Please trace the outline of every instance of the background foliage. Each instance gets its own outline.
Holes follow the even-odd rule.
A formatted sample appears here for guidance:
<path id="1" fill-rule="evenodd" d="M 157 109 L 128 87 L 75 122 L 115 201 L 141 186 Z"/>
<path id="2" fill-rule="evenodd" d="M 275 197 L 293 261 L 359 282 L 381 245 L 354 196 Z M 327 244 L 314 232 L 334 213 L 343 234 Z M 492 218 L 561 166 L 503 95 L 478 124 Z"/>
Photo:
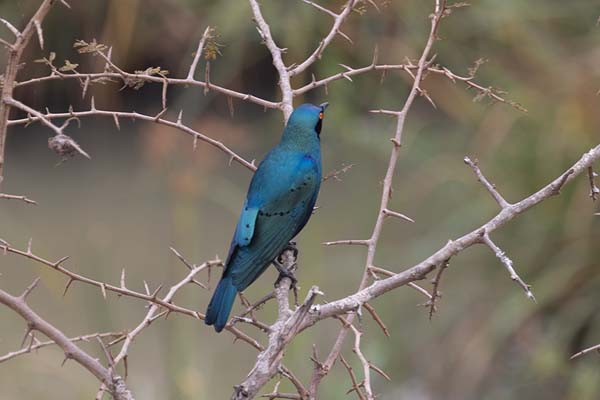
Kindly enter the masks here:
<path id="1" fill-rule="evenodd" d="M 496 206 L 461 161 L 465 154 L 475 157 L 510 202 L 527 195 L 561 172 L 584 151 L 599 141 L 598 90 L 600 86 L 600 29 L 595 25 L 599 14 L 596 2 L 481 0 L 445 19 L 436 48 L 438 62 L 464 74 L 480 58 L 487 60 L 478 71 L 478 81 L 508 91 L 507 97 L 524 105 L 527 114 L 506 105 L 472 101 L 475 94 L 440 77 L 430 76 L 424 86 L 437 104 L 437 111 L 422 97 L 410 113 L 394 191 L 393 207 L 415 218 L 416 224 L 388 223 L 383 233 L 377 264 L 400 272 L 452 239 L 496 213 Z M 600 392 L 599 358 L 594 355 L 572 362 L 569 355 L 600 340 L 598 305 L 600 217 L 594 218 L 586 180 L 581 178 L 558 196 L 496 233 L 497 243 L 510 254 L 525 281 L 532 284 L 539 304 L 531 304 L 486 249 L 473 249 L 455 258 L 444 278 L 440 311 L 430 322 L 420 296 L 407 287 L 374 303 L 393 334 L 387 339 L 367 316 L 363 352 L 393 378 L 392 383 L 374 382 L 383 398 L 438 399 L 597 399 Z M 46 148 L 47 131 L 36 125 L 9 131 L 5 191 L 26 194 L 40 203 L 36 208 L 9 201 L 0 203 L 0 237 L 23 248 L 32 236 L 34 251 L 53 259 L 70 254 L 68 265 L 87 275 L 117 283 L 121 269 L 126 266 L 129 285 L 172 283 L 185 272 L 167 248 L 172 245 L 197 263 L 219 254 L 224 257 L 250 176 L 248 172 L 202 142 L 194 153 L 189 139 L 165 127 L 123 120 L 118 132 L 110 120 L 85 120 L 81 129 L 69 128 L 69 132 L 93 157 L 92 161 L 78 158 L 56 167 L 57 157 Z M 211 81 L 273 99 L 278 97 L 269 52 L 261 45 L 247 3 L 235 1 L 159 0 L 113 0 L 74 3 L 72 11 L 57 6 L 45 22 L 46 49 L 87 68 L 101 68 L 99 61 L 78 55 L 71 45 L 76 39 L 97 40 L 113 46 L 113 59 L 128 71 L 157 65 L 177 76 L 185 75 L 198 39 L 207 25 L 216 26 L 222 55 L 211 63 Z M 317 283 L 331 300 L 351 292 L 361 277 L 364 259 L 362 248 L 323 248 L 321 241 L 366 237 L 372 229 L 394 121 L 366 113 L 370 108 L 398 108 L 409 88 L 410 78 L 401 73 L 388 73 L 382 85 L 380 73 L 335 82 L 304 100 L 330 103 L 322 137 L 325 171 L 350 163 L 356 165 L 338 181 L 323 185 L 317 213 L 300 237 L 300 285 L 305 289 Z M 225 398 L 252 364 L 255 351 L 190 319 L 174 315 L 158 322 L 136 341 L 129 358 L 130 386 L 144 399 Z M 339 63 L 354 66 L 368 65 L 377 44 L 381 62 L 396 63 L 417 55 L 428 33 L 429 3 L 417 1 L 382 1 L 380 14 L 371 7 L 353 15 L 343 29 L 354 41 L 353 46 L 338 37 L 314 69 L 294 79 L 304 82 L 340 70 Z M 43 283 L 30 299 L 32 306 L 71 335 L 132 327 L 144 314 L 142 303 L 103 295 L 75 284 L 63 300 L 64 278 L 11 255 L 0 258 L 3 286 L 21 288 L 40 274 Z M 248 159 L 261 158 L 280 137 L 281 114 L 237 101 L 232 119 L 225 97 L 195 89 L 174 88 L 169 91 L 170 113 L 182 108 L 191 126 L 232 146 Z M 49 348 L 0 365 L 2 399 L 59 398 L 76 400 L 96 391 L 97 383 L 74 364 L 60 368 L 62 352 Z M 299 60 L 312 50 L 329 25 L 329 17 L 298 1 L 262 1 L 276 40 L 288 49 L 285 60 Z M 92 89 L 99 107 L 155 112 L 160 111 L 160 85 L 146 85 L 138 91 L 110 84 Z M 87 107 L 76 82 L 57 82 L 22 88 L 15 94 L 39 110 Z M 311 370 L 309 350 L 313 342 L 325 353 L 338 328 L 329 321 L 299 337 L 287 352 L 287 363 L 306 380 Z M 25 327 L 9 310 L 0 307 L 0 349 L 3 353 L 18 348 Z M 345 370 L 338 365 L 321 389 L 323 399 L 344 399 L 350 383 Z M 36 1 L 1 1 L 0 15 L 19 26 L 38 5 Z M 203 310 L 211 293 L 190 286 L 179 300 Z M 246 292 L 255 300 L 271 289 L 275 274 L 271 271 Z M 44 74 L 44 66 L 28 62 L 20 76 Z M 29 61 L 43 56 L 35 42 L 29 49 Z M 263 312 L 273 317 L 273 304 Z M 340 1 L 322 2 L 335 8 Z"/>

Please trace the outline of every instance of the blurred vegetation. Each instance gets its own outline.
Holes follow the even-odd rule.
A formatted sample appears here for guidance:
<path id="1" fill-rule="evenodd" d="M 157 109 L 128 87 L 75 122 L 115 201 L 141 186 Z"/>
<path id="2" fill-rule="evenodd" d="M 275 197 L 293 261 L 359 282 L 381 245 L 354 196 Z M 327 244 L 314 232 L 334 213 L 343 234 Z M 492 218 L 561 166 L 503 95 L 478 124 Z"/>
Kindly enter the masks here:
<path id="1" fill-rule="evenodd" d="M 600 29 L 595 25 L 599 14 L 597 1 L 480 0 L 444 19 L 435 51 L 438 63 L 464 75 L 477 59 L 487 60 L 478 71 L 477 82 L 507 91 L 507 97 L 524 105 L 528 113 L 484 100 L 473 102 L 476 93 L 438 76 L 428 76 L 425 86 L 438 108 L 419 98 L 409 115 L 392 206 L 416 219 L 416 223 L 387 222 L 377 256 L 377 264 L 398 271 L 415 264 L 445 243 L 492 217 L 498 208 L 461 161 L 466 154 L 479 159 L 483 170 L 509 201 L 520 199 L 548 182 L 600 139 L 597 92 L 600 88 Z M 374 375 L 376 389 L 386 399 L 599 399 L 600 371 L 597 354 L 569 362 L 571 353 L 600 341 L 599 291 L 600 217 L 594 218 L 587 180 L 583 177 L 564 189 L 562 195 L 535 208 L 494 235 L 498 244 L 508 252 L 525 281 L 532 284 L 539 304 L 529 302 L 490 251 L 473 247 L 454 259 L 444 277 L 440 311 L 429 321 L 419 293 L 404 287 L 374 302 L 393 335 L 386 339 L 369 317 L 363 318 L 365 355 L 394 379 L 389 383 Z M 52 260 L 70 254 L 69 267 L 102 280 L 117 282 L 122 268 L 127 267 L 128 285 L 142 290 L 142 279 L 154 285 L 178 281 L 185 271 L 167 249 L 172 245 L 196 263 L 225 253 L 251 175 L 240 166 L 229 166 L 227 157 L 202 143 L 194 153 L 189 138 L 160 125 L 123 121 L 118 132 L 110 120 L 90 119 L 68 131 L 92 156 L 93 160 L 75 159 L 56 167 L 58 160 L 46 147 L 48 132 L 38 126 L 10 129 L 4 192 L 28 195 L 40 204 L 35 207 L 8 201 L 0 203 L 0 237 L 23 249 L 32 236 L 34 251 Z M 45 22 L 46 51 L 40 52 L 35 39 L 29 47 L 28 61 L 56 52 L 58 65 L 67 58 L 85 71 L 103 68 L 97 59 L 77 54 L 72 45 L 78 39 L 112 45 L 114 61 L 128 71 L 160 66 L 174 76 L 184 76 L 205 26 L 215 26 L 221 53 L 211 64 L 211 81 L 242 91 L 277 100 L 276 75 L 267 50 L 261 45 L 246 2 L 185 0 L 110 0 L 72 2 L 72 11 L 57 5 Z M 327 182 L 322 189 L 318 211 L 300 237 L 300 281 L 303 289 L 317 283 L 330 300 L 350 293 L 358 283 L 364 264 L 363 248 L 322 248 L 321 241 L 366 237 L 372 229 L 395 121 L 366 113 L 371 108 L 399 109 L 412 82 L 404 72 L 359 76 L 352 83 L 342 79 L 297 101 L 330 102 L 322 137 L 325 172 L 350 162 L 356 164 L 339 182 Z M 140 399 L 186 399 L 225 398 L 253 365 L 255 351 L 191 319 L 173 315 L 152 325 L 135 343 L 129 357 L 130 384 Z M 369 6 L 363 15 L 354 14 L 342 29 L 354 41 L 353 45 L 338 37 L 315 67 L 293 81 L 297 85 L 340 71 L 339 63 L 354 66 L 368 65 L 377 44 L 381 63 L 397 63 L 418 56 L 428 33 L 431 1 L 378 1 L 381 13 Z M 37 275 L 43 282 L 30 300 L 39 313 L 71 335 L 133 328 L 143 318 L 145 303 L 111 296 L 105 302 L 100 292 L 76 283 L 63 300 L 64 277 L 9 254 L 0 258 L 0 285 L 16 294 Z M 196 89 L 172 88 L 168 92 L 169 116 L 183 109 L 185 121 L 200 131 L 223 141 L 249 159 L 260 159 L 280 137 L 281 114 L 237 101 L 232 119 L 225 97 Z M 96 380 L 72 362 L 61 368 L 62 354 L 53 347 L 0 365 L 1 399 L 88 398 L 97 388 Z M 262 0 L 263 10 L 288 64 L 304 59 L 330 27 L 330 17 L 299 1 Z M 55 111 L 89 107 L 76 82 L 55 82 L 18 89 L 18 97 L 33 107 Z M 161 86 L 147 84 L 138 91 L 109 84 L 91 89 L 99 108 L 159 112 Z M 339 325 L 331 320 L 299 336 L 286 354 L 286 364 L 307 382 L 311 372 L 310 347 L 315 342 L 322 356 L 328 351 Z M 0 307 L 0 353 L 16 350 L 26 327 L 11 311 Z M 38 5 L 38 0 L 0 1 L 0 15 L 20 27 Z M 350 383 L 345 369 L 337 365 L 323 384 L 323 399 L 345 399 Z M 176 302 L 203 310 L 211 293 L 192 286 L 180 294 Z M 246 292 L 255 300 L 271 289 L 275 276 L 271 270 Z M 45 75 L 45 66 L 28 62 L 19 77 Z M 274 318 L 273 304 L 262 312 L 266 320 Z M 335 10 L 343 4 L 338 0 L 321 2 Z M 102 356 L 95 343 L 86 345 Z"/>

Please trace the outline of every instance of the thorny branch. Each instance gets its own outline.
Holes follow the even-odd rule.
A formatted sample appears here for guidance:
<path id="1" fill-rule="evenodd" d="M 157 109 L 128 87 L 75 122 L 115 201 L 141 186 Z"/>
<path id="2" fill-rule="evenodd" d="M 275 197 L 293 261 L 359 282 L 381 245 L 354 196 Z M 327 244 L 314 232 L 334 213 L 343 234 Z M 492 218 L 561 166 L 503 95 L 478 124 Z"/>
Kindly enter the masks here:
<path id="1" fill-rule="evenodd" d="M 4 80 L 1 93 L 0 104 L 0 189 L 4 178 L 5 149 L 7 129 L 8 127 L 7 122 L 9 118 L 10 107 L 6 100 L 11 99 L 13 92 L 20 61 L 23 53 L 36 29 L 40 42 L 40 47 L 43 47 L 43 34 L 41 26 L 42 22 L 52 7 L 56 2 L 55 0 L 44 0 L 36 12 L 21 32 L 6 20 L 2 19 L 2 22 L 9 28 L 16 38 L 12 44 L 4 43 L 8 50 L 8 58 L 6 68 L 4 74 Z"/>
<path id="2" fill-rule="evenodd" d="M 389 210 L 388 203 L 391 197 L 392 183 L 400 149 L 406 116 L 419 91 L 424 71 L 428 66 L 428 57 L 435 41 L 440 22 L 444 16 L 446 4 L 446 0 L 436 0 L 434 13 L 431 18 L 431 30 L 424 49 L 419 60 L 412 87 L 401 111 L 393 114 L 397 117 L 396 133 L 392 141 L 393 145 L 391 154 L 384 180 L 380 206 L 376 222 L 370 238 L 366 240 L 367 253 L 364 271 L 358 290 L 363 290 L 369 283 L 369 268 L 373 265 L 378 242 L 386 216 L 385 210 Z M 334 344 L 322 367 L 314 370 L 309 387 L 311 397 L 316 398 L 320 382 L 328 373 L 339 356 L 348 331 L 346 324 L 341 329 Z M 352 324 L 355 314 L 351 314 L 346 317 L 347 326 Z"/>
<path id="3" fill-rule="evenodd" d="M 104 367 L 98 360 L 93 358 L 79 347 L 58 329 L 46 321 L 31 309 L 26 301 L 27 297 L 35 287 L 38 281 L 37 279 L 33 284 L 26 289 L 20 296 L 13 296 L 0 289 L 0 302 L 17 313 L 27 322 L 28 330 L 28 334 L 34 331 L 38 331 L 46 336 L 59 346 L 65 352 L 65 360 L 73 360 L 82 366 L 97 378 L 101 383 L 107 387 L 107 391 L 112 395 L 115 400 L 133 400 L 133 396 L 127 387 L 123 379 L 117 375 L 109 368 Z"/>
<path id="4" fill-rule="evenodd" d="M 22 250 L 12 247 L 4 241 L 0 241 L 0 251 L 7 253 L 11 253 L 25 257 L 45 266 L 53 269 L 64 275 L 68 278 L 64 293 L 65 294 L 74 282 L 78 282 L 97 287 L 104 298 L 106 298 L 108 292 L 113 292 L 120 296 L 135 298 L 158 305 L 172 312 L 190 316 L 200 320 L 204 320 L 204 314 L 175 304 L 171 301 L 158 296 L 158 292 L 152 293 L 144 293 L 126 288 L 124 274 L 122 273 L 119 286 L 110 284 L 90 278 L 74 272 L 61 265 L 70 257 L 64 257 L 54 262 L 48 260 L 33 253 L 31 249 L 31 241 L 27 250 Z M 258 350 L 262 350 L 262 346 L 257 341 L 235 327 L 225 328 L 237 338 L 249 344 Z M 214 260 L 206 263 L 215 266 L 222 264 L 220 260 Z"/>

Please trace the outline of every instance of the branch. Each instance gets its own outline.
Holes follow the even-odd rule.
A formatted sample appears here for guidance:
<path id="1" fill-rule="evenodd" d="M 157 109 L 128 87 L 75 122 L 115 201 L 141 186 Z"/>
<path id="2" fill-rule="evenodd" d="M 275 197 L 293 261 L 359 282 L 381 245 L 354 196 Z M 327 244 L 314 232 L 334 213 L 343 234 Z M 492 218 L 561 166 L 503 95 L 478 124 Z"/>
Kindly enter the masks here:
<path id="1" fill-rule="evenodd" d="M 276 321 L 271 327 L 267 346 L 258 356 L 255 364 L 248 376 L 240 385 L 236 386 L 231 399 L 235 400 L 250 399 L 255 397 L 260 389 L 274 376 L 280 371 L 285 347 L 298 333 L 303 319 L 307 316 L 318 294 L 322 294 L 315 285 L 310 289 L 302 305 L 292 312 L 289 307 L 288 293 L 292 283 L 289 278 L 282 278 L 276 286 L 275 293 L 278 304 L 278 317 Z M 285 250 L 281 257 L 283 267 L 289 271 L 295 268 L 296 261 L 292 250 Z M 300 393 L 302 397 L 306 393 Z"/>
<path id="2" fill-rule="evenodd" d="M 509 207 L 510 205 L 502 196 L 497 190 L 495 186 L 488 181 L 482 173 L 478 165 L 478 160 L 472 161 L 469 157 L 465 157 L 464 162 L 472 168 L 478 179 L 484 186 L 502 209 Z"/>
<path id="3" fill-rule="evenodd" d="M 161 307 L 158 304 L 154 303 L 150 308 L 144 318 L 137 327 L 127 334 L 124 342 L 119 353 L 114 359 L 114 365 L 117 366 L 128 354 L 129 347 L 135 338 L 137 336 L 156 319 L 162 314 L 157 314 Z M 179 290 L 187 284 L 194 282 L 194 276 L 203 270 L 212 267 L 215 263 L 210 261 L 204 263 L 197 267 L 192 268 L 186 277 L 176 284 L 172 286 L 166 296 L 162 300 L 167 303 L 170 303 L 177 292 Z M 179 252 L 175 251 L 174 253 L 179 256 Z"/>
<path id="4" fill-rule="evenodd" d="M 0 289 L 0 302 L 20 315 L 27 323 L 29 332 L 35 330 L 41 332 L 62 348 L 65 354 L 65 359 L 71 359 L 75 361 L 87 370 L 106 386 L 115 400 L 133 400 L 133 396 L 127 388 L 122 378 L 113 374 L 111 370 L 103 366 L 98 360 L 93 358 L 87 353 L 82 350 L 70 339 L 62 332 L 42 318 L 32 310 L 26 302 L 26 297 L 35 286 L 36 281 L 20 297 L 15 297 Z"/>
<path id="5" fill-rule="evenodd" d="M 53 269 L 61 273 L 69 278 L 65 288 L 65 294 L 73 282 L 79 282 L 99 288 L 103 296 L 108 292 L 112 292 L 118 295 L 139 299 L 155 304 L 159 305 L 170 311 L 190 316 L 199 320 L 203 320 L 206 316 L 201 313 L 175 304 L 164 300 L 150 293 L 143 293 L 135 291 L 124 286 L 123 274 L 120 287 L 92 279 L 76 273 L 62 266 L 62 263 L 66 261 L 69 257 L 64 257 L 55 262 L 50 261 L 34 254 L 29 247 L 28 251 L 23 251 L 12 247 L 4 241 L 0 241 L 0 248 L 6 253 L 11 253 L 28 258 L 45 266 Z M 254 339 L 238 329 L 230 326 L 225 328 L 237 338 L 249 344 L 260 351 L 264 348 Z M 221 264 L 220 259 L 207 262 L 215 266 Z"/>
<path id="6" fill-rule="evenodd" d="M 0 199 L 19 200 L 29 204 L 37 205 L 37 202 L 24 196 L 18 195 L 13 195 L 2 193 L 0 193 Z"/>
<path id="7" fill-rule="evenodd" d="M 258 31 L 264 43 L 270 52 L 272 57 L 274 67 L 277 69 L 279 76 L 279 80 L 278 84 L 281 90 L 282 100 L 280 104 L 280 107 L 284 114 L 284 120 L 286 123 L 293 110 L 293 92 L 290 81 L 290 74 L 282 59 L 282 54 L 285 49 L 279 48 L 275 42 L 270 31 L 270 28 L 263 17 L 259 6 L 257 0 L 249 0 L 250 4 L 257 26 Z"/>
<path id="8" fill-rule="evenodd" d="M 369 267 L 373 265 L 378 242 L 383 226 L 386 215 L 383 210 L 388 210 L 388 203 L 391 196 L 393 178 L 399 154 L 406 115 L 410 109 L 415 98 L 419 92 L 424 70 L 429 66 L 427 60 L 436 37 L 438 28 L 446 10 L 446 0 L 436 0 L 434 13 L 431 18 L 431 30 L 424 49 L 419 60 L 414 82 L 402 109 L 396 116 L 397 120 L 396 132 L 392 141 L 393 145 L 384 181 L 379 212 L 371 236 L 368 240 L 367 253 L 365 265 L 362 278 L 358 288 L 359 294 L 367 286 L 369 278 Z M 346 324 L 342 327 L 332 348 L 324 363 L 322 368 L 315 369 L 312 376 L 310 385 L 312 397 L 317 397 L 318 386 L 338 358 L 348 331 L 347 326 L 351 325 L 355 314 L 350 314 L 346 319 Z M 354 309 L 360 304 L 356 303 L 343 312 Z M 376 284 L 397 278 L 391 277 L 374 284 Z"/>
<path id="9" fill-rule="evenodd" d="M 188 80 L 194 80 L 194 76 L 200 57 L 202 56 L 204 45 L 211 32 L 211 28 L 207 27 L 204 32 L 199 42 L 198 47 L 195 53 L 194 58 L 189 70 L 187 77 Z"/>
<path id="10" fill-rule="evenodd" d="M 50 9 L 56 2 L 55 0 L 44 0 L 36 12 L 26 25 L 24 29 L 20 32 L 11 24 L 2 18 L 1 22 L 9 28 L 16 38 L 15 42 L 8 48 L 8 54 L 7 65 L 4 74 L 4 80 L 0 97 L 0 188 L 3 180 L 3 172 L 5 160 L 5 148 L 7 128 L 7 123 L 10 111 L 10 106 L 6 104 L 5 100 L 12 98 L 16 78 L 19 68 L 20 59 L 34 32 L 36 29 L 40 37 L 40 44 L 43 48 L 43 43 L 41 33 L 41 23 L 45 18 Z"/>
<path id="11" fill-rule="evenodd" d="M 535 298 L 531 290 L 531 286 L 525 283 L 516 272 L 513 267 L 513 263 L 511 259 L 491 240 L 486 230 L 484 230 L 482 237 L 482 242 L 492 250 L 498 259 L 499 259 L 509 272 L 511 279 L 517 283 L 525 292 L 528 298 L 535 302 L 536 302 Z"/>
<path id="12" fill-rule="evenodd" d="M 446 245 L 424 260 L 410 268 L 391 277 L 377 281 L 365 288 L 347 297 L 319 306 L 315 306 L 314 312 L 304 321 L 301 331 L 313 325 L 318 321 L 327 318 L 342 315 L 355 310 L 363 304 L 394 289 L 414 281 L 423 279 L 439 265 L 446 260 L 474 245 L 482 242 L 482 237 L 485 233 L 489 234 L 538 204 L 560 193 L 560 189 L 567 183 L 584 172 L 588 167 L 600 159 L 600 144 L 582 156 L 571 168 L 535 193 L 501 211 L 493 218 L 478 228 L 453 241 L 449 241 Z"/>
<path id="13" fill-rule="evenodd" d="M 27 354 L 42 348 L 57 344 L 53 340 L 41 342 L 32 340 L 32 342 L 28 345 L 23 347 L 19 350 L 5 354 L 4 356 L 0 356 L 0 363 L 5 362 L 21 355 Z M 96 333 L 69 338 L 69 341 L 74 342 L 88 342 L 93 339 L 98 338 L 112 338 L 119 339 L 125 336 L 122 332 L 108 332 L 106 333 Z M 26 339 L 29 334 L 24 338 Z"/>
<path id="14" fill-rule="evenodd" d="M 334 22 L 331 29 L 324 39 L 320 42 L 318 46 L 306 60 L 289 71 L 289 76 L 294 76 L 303 72 L 321 57 L 324 51 L 338 33 L 340 33 L 340 26 L 351 12 L 358 0 L 348 0 L 346 4 L 343 8 L 340 14 L 336 14 L 325 9 L 311 2 L 307 2 L 312 5 L 334 17 Z M 347 38 L 347 36 L 343 35 Z"/>
<path id="15" fill-rule="evenodd" d="M 570 359 L 572 360 L 576 358 L 584 355 L 594 351 L 600 351 L 600 344 L 598 344 L 593 346 L 592 346 L 581 351 L 571 356 Z"/>
<path id="16" fill-rule="evenodd" d="M 594 201 L 596 201 L 600 193 L 600 189 L 595 185 L 595 179 L 597 175 L 594 171 L 592 166 L 591 165 L 588 169 L 588 177 L 590 188 L 590 195 L 589 193 L 590 198 Z"/>
<path id="17" fill-rule="evenodd" d="M 34 116 L 35 118 L 55 132 L 55 136 L 48 141 L 49 147 L 62 156 L 71 156 L 76 152 L 89 159 L 91 158 L 73 139 L 63 133 L 64 129 L 70 121 L 68 120 L 60 127 L 53 124 L 45 115 L 34 109 L 12 98 L 4 98 L 4 102 L 8 105 L 12 106 Z"/>
<path id="18" fill-rule="evenodd" d="M 353 350 L 358 357 L 360 361 L 363 368 L 363 376 L 364 374 L 363 382 L 363 386 L 365 390 L 367 400 L 374 400 L 374 396 L 373 391 L 371 387 L 370 370 L 370 364 L 365 357 L 362 352 L 360 348 L 362 333 L 354 325 L 350 325 L 355 337 L 354 345 Z"/>
<path id="19" fill-rule="evenodd" d="M 92 109 L 85 111 L 70 111 L 66 113 L 50 113 L 42 114 L 38 112 L 27 118 L 11 120 L 7 123 L 10 125 L 18 125 L 27 124 L 41 120 L 42 122 L 60 118 L 79 118 L 95 116 L 109 117 L 113 119 L 118 128 L 120 128 L 119 118 L 129 118 L 153 122 L 171 127 L 179 130 L 193 137 L 195 144 L 197 140 L 203 141 L 220 150 L 231 157 L 229 158 L 252 171 L 257 170 L 254 161 L 250 162 L 246 160 L 221 142 L 211 138 L 197 131 L 182 123 L 182 113 L 179 114 L 177 121 L 172 121 L 161 117 L 164 110 L 158 115 L 154 116 L 143 114 L 136 112 L 127 112 L 103 110 L 98 109 L 92 104 Z"/>

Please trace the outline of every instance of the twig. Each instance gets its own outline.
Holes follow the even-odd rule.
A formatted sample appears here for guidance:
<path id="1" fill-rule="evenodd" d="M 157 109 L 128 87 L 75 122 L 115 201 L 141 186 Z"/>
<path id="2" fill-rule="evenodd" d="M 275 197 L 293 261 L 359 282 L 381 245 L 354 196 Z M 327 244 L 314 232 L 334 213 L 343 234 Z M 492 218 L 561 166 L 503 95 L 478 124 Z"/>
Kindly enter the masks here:
<path id="1" fill-rule="evenodd" d="M 488 181 L 482 173 L 478 165 L 478 160 L 472 161 L 469 157 L 465 156 L 464 162 L 472 168 L 478 179 L 481 182 L 501 208 L 504 209 L 510 207 L 510 203 L 508 203 L 498 191 L 495 186 Z"/>
<path id="2" fill-rule="evenodd" d="M 491 249 L 508 271 L 511 279 L 517 283 L 525 292 L 528 298 L 535 302 L 537 302 L 531 290 L 531 286 L 525 283 L 516 272 L 513 266 L 512 260 L 507 256 L 505 252 L 500 249 L 490 238 L 488 232 L 484 230 L 482 237 L 482 242 Z"/>
<path id="3" fill-rule="evenodd" d="M 359 384 L 355 375 L 353 369 L 350 365 L 341 354 L 340 356 L 340 360 L 346 369 L 350 377 L 352 384 L 352 388 L 347 392 L 349 393 L 353 391 L 357 394 L 359 400 L 366 400 L 365 396 L 362 391 L 361 386 L 362 388 L 362 384 Z"/>
<path id="4" fill-rule="evenodd" d="M 204 32 L 200 40 L 192 63 L 189 70 L 187 77 L 188 80 L 194 80 L 194 76 L 199 60 L 202 55 L 204 46 L 207 39 L 210 35 L 211 31 L 211 27 L 207 27 Z"/>
<path id="5" fill-rule="evenodd" d="M 341 25 L 351 12 L 358 0 L 348 0 L 340 13 L 334 16 L 334 22 L 329 32 L 319 44 L 319 45 L 305 61 L 290 70 L 289 75 L 294 76 L 303 72 L 316 61 L 321 58 L 321 55 L 337 34 L 339 34 Z M 328 12 L 322 7 L 316 7 L 323 11 Z M 310 5 L 316 6 L 314 3 Z"/>
<path id="6" fill-rule="evenodd" d="M 436 304 L 441 295 L 439 291 L 439 287 L 441 283 L 441 279 L 444 271 L 448 268 L 449 264 L 449 258 L 448 260 L 444 260 L 444 262 L 440 264 L 438 271 L 433 281 L 433 287 L 430 300 L 428 301 L 429 309 L 429 319 L 431 320 L 434 314 L 437 310 Z"/>
<path id="7" fill-rule="evenodd" d="M 95 108 L 85 111 L 73 111 L 66 113 L 52 113 L 42 114 L 33 110 L 36 114 L 33 117 L 11 120 L 7 123 L 10 125 L 18 125 L 27 124 L 40 120 L 47 125 L 48 121 L 55 119 L 75 117 L 78 118 L 96 116 L 110 117 L 118 121 L 118 118 L 127 118 L 136 119 L 153 122 L 171 127 L 179 130 L 191 136 L 195 139 L 199 139 L 209 144 L 227 154 L 232 159 L 252 171 L 256 170 L 254 163 L 247 161 L 224 144 L 201 133 L 193 129 L 182 123 L 179 119 L 175 122 L 169 120 L 164 118 L 139 113 L 134 111 L 129 112 L 102 110 Z M 51 125 L 58 129 L 57 127 L 52 124 Z"/>
<path id="8" fill-rule="evenodd" d="M 50 340 L 48 341 L 32 343 L 29 345 L 23 347 L 19 350 L 12 352 L 6 354 L 0 357 L 0 363 L 5 362 L 21 355 L 27 354 L 39 349 L 42 348 L 54 345 L 56 345 L 55 341 Z M 85 335 L 69 338 L 70 342 L 88 342 L 92 339 L 97 337 L 104 338 L 121 338 L 125 335 L 121 332 L 107 332 L 105 333 L 96 333 Z"/>
<path id="9" fill-rule="evenodd" d="M 363 354 L 360 348 L 362 333 L 354 325 L 350 325 L 350 329 L 353 331 L 355 338 L 353 350 L 359 359 L 363 367 L 363 376 L 364 374 L 363 382 L 363 386 L 365 390 L 367 400 L 374 400 L 373 392 L 371 387 L 370 370 L 370 364 Z"/>
<path id="10" fill-rule="evenodd" d="M 20 200 L 25 202 L 26 203 L 30 204 L 37 205 L 37 202 L 24 196 L 18 195 L 13 195 L 2 193 L 0 193 L 0 199 L 5 199 Z"/>
<path id="11" fill-rule="evenodd" d="M 590 188 L 590 195 L 589 193 L 590 198 L 594 201 L 596 201 L 600 193 L 600 189 L 595 185 L 595 177 L 597 177 L 597 175 L 594 171 L 592 166 L 591 166 L 589 167 L 588 168 L 588 177 Z"/>
<path id="12" fill-rule="evenodd" d="M 599 344 L 592 346 L 585 349 L 577 353 L 572 355 L 570 358 L 572 360 L 576 358 L 584 355 L 594 351 L 600 351 L 600 344 Z"/>

